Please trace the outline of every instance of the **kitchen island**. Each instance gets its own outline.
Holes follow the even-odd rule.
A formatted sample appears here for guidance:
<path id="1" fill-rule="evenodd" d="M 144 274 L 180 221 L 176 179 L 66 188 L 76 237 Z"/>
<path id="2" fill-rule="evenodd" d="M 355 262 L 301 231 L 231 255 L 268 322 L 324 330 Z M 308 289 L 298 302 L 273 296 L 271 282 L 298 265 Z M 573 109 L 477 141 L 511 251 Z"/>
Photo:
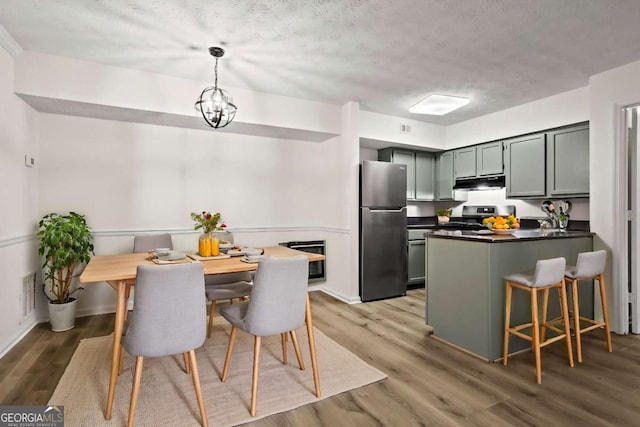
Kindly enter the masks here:
<path id="1" fill-rule="evenodd" d="M 426 245 L 426 323 L 432 327 L 434 336 L 489 361 L 494 361 L 502 357 L 505 309 L 505 283 L 502 276 L 534 269 L 537 260 L 564 256 L 569 264 L 575 264 L 579 253 L 593 250 L 593 233 L 531 230 L 518 230 L 512 235 L 480 234 L 476 232 L 445 231 L 425 233 Z M 513 295 L 512 324 L 530 323 L 531 316 L 528 293 L 516 291 Z M 580 299 L 580 314 L 589 317 L 593 315 L 593 293 L 581 286 Z M 557 317 L 560 313 L 558 297 L 550 292 L 548 318 Z M 515 337 L 510 342 L 510 353 L 531 347 L 531 343 Z"/>

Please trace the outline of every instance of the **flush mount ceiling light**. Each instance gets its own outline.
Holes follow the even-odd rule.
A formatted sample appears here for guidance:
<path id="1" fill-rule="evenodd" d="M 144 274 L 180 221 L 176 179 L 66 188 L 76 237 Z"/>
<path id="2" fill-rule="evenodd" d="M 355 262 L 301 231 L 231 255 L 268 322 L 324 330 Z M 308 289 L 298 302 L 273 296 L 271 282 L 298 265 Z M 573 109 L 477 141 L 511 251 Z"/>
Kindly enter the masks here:
<path id="1" fill-rule="evenodd" d="M 194 107 L 201 115 L 208 126 L 215 128 L 225 127 L 234 119 L 237 109 L 232 97 L 228 92 L 218 87 L 218 59 L 224 55 L 225 51 L 219 47 L 210 47 L 209 52 L 215 59 L 215 81 L 214 86 L 210 86 L 204 89 L 195 103 Z"/>
<path id="2" fill-rule="evenodd" d="M 411 113 L 435 115 L 444 115 L 461 107 L 469 103 L 470 100 L 467 98 L 454 96 L 433 94 L 429 96 L 408 109 Z"/>

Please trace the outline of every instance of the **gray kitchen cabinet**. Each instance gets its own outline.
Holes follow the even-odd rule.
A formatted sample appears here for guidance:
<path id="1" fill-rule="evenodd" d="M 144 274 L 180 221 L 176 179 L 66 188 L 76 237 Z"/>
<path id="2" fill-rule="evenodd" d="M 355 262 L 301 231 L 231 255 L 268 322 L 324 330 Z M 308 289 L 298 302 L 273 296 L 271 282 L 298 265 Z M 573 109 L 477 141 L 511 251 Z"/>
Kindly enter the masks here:
<path id="1" fill-rule="evenodd" d="M 420 201 L 433 201 L 435 197 L 435 185 L 434 181 L 435 175 L 435 160 L 433 154 L 427 153 L 415 152 L 415 200 Z"/>
<path id="2" fill-rule="evenodd" d="M 465 191 L 457 191 L 453 190 L 454 182 L 454 160 L 453 151 L 439 153 L 436 159 L 436 167 L 435 180 L 436 184 L 435 199 L 437 201 L 447 201 L 451 200 L 458 201 L 466 201 L 468 193 Z"/>
<path id="3" fill-rule="evenodd" d="M 453 188 L 454 182 L 454 173 L 453 152 L 449 150 L 448 152 L 444 152 L 438 155 L 436 161 L 436 200 L 453 200 L 454 196 L 454 192 Z"/>
<path id="4" fill-rule="evenodd" d="M 414 201 L 430 201 L 434 200 L 435 190 L 434 178 L 435 164 L 434 155 L 430 153 L 416 152 L 391 148 L 378 150 L 378 160 L 400 164 L 405 164 L 407 167 L 407 200 Z"/>
<path id="5" fill-rule="evenodd" d="M 503 163 L 503 144 L 502 140 L 497 142 L 486 143 L 476 147 L 476 167 L 478 176 L 486 176 L 503 174 L 504 170 Z"/>
<path id="6" fill-rule="evenodd" d="M 547 155 L 547 195 L 551 197 L 585 197 L 589 195 L 589 125 L 580 125 L 552 131 L 546 133 Z"/>
<path id="7" fill-rule="evenodd" d="M 463 178 L 469 178 L 476 177 L 477 173 L 476 166 L 476 147 L 472 146 L 454 150 L 454 179 Z"/>
<path id="8" fill-rule="evenodd" d="M 424 283 L 425 277 L 425 268 L 426 264 L 425 249 L 425 240 L 423 238 L 419 240 L 408 240 L 408 255 L 407 259 L 408 265 L 408 284 L 417 284 Z"/>
<path id="9" fill-rule="evenodd" d="M 506 196 L 509 198 L 538 198 L 546 196 L 546 156 L 545 133 L 515 138 L 504 141 L 505 148 L 504 153 L 505 176 L 506 182 Z"/>

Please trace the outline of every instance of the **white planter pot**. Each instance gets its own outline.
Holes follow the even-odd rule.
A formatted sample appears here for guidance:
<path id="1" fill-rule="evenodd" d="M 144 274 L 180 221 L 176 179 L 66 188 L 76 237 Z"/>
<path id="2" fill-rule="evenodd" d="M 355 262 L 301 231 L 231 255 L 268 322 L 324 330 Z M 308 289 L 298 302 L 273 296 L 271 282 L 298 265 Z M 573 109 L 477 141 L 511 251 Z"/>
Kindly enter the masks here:
<path id="1" fill-rule="evenodd" d="M 68 303 L 60 304 L 55 304 L 49 301 L 49 318 L 51 326 L 51 331 L 58 332 L 69 330 L 74 327 L 76 310 L 76 301 L 73 297 Z"/>

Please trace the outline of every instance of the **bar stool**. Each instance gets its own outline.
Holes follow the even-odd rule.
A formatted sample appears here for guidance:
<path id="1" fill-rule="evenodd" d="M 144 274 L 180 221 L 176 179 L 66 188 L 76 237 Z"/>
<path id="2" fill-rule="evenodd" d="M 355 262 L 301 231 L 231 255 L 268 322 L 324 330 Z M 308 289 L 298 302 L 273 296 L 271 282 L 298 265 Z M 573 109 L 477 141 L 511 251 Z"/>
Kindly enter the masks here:
<path id="1" fill-rule="evenodd" d="M 505 324 L 503 350 L 503 365 L 507 366 L 510 333 L 532 343 L 532 349 L 535 355 L 536 373 L 537 383 L 541 384 L 541 371 L 540 348 L 565 338 L 568 353 L 569 365 L 574 367 L 569 324 L 566 288 L 564 279 L 566 260 L 561 257 L 537 261 L 535 271 L 504 276 L 506 284 Z M 531 322 L 511 327 L 510 324 L 513 288 L 524 290 L 529 293 L 531 304 Z M 546 322 L 546 317 L 548 297 L 548 291 L 553 288 L 559 289 L 560 299 L 564 327 L 563 331 Z M 543 315 L 542 326 L 557 331 L 558 335 L 547 340 L 540 340 L 540 323 L 538 317 L 538 290 L 544 291 Z M 527 328 L 531 328 L 531 336 L 520 331 Z"/>
<path id="2" fill-rule="evenodd" d="M 581 334 L 605 326 L 607 346 L 609 352 L 612 352 L 612 345 L 605 286 L 603 274 L 606 264 L 607 253 L 604 249 L 599 251 L 579 253 L 576 266 L 567 265 L 564 279 L 571 282 L 574 318 L 574 327 L 576 339 L 577 355 L 578 362 L 582 363 Z M 596 321 L 596 320 L 580 316 L 579 309 L 578 284 L 580 280 L 597 280 L 599 284 L 603 316 L 603 321 Z M 590 325 L 583 328 L 579 325 L 581 320 L 588 323 Z"/>

